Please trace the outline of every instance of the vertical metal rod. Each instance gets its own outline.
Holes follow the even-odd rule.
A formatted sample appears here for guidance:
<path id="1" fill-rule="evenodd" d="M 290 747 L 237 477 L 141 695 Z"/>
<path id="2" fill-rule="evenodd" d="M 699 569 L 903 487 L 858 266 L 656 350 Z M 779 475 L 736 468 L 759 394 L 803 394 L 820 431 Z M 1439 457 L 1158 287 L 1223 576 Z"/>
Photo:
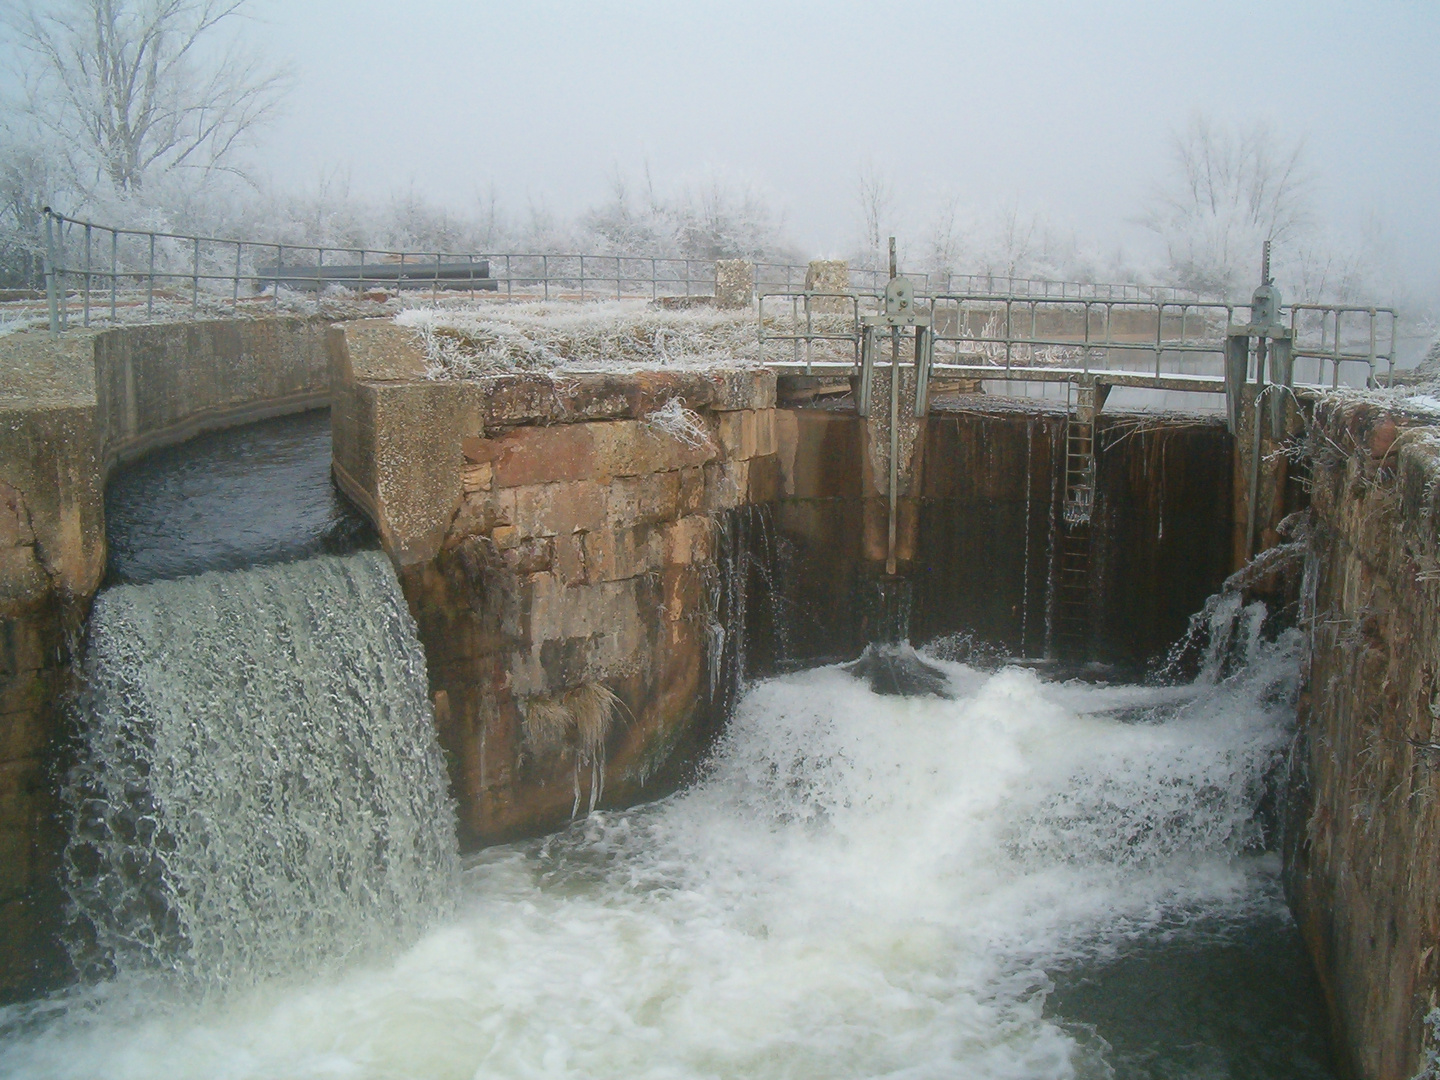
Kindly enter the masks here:
<path id="1" fill-rule="evenodd" d="M 512 297 L 512 284 L 511 255 L 505 254 L 506 280 L 506 290 L 507 300 Z"/>
<path id="2" fill-rule="evenodd" d="M 112 238 L 111 251 L 110 279 L 111 287 L 110 320 L 112 325 L 116 322 L 117 314 L 117 282 L 118 260 L 118 230 L 112 229 L 111 234 Z"/>
<path id="3" fill-rule="evenodd" d="M 549 284 L 548 261 L 548 256 L 541 255 L 544 295 L 545 300 L 549 300 Z"/>
<path id="4" fill-rule="evenodd" d="M 200 239 L 196 236 L 193 243 L 192 282 L 192 317 L 197 313 L 198 306 L 199 267 L 200 245 Z"/>
<path id="5" fill-rule="evenodd" d="M 365 294 L 365 262 L 366 250 L 362 248 L 357 252 L 359 268 L 357 275 L 357 299 L 363 301 Z"/>
<path id="6" fill-rule="evenodd" d="M 898 504 L 899 402 L 900 390 L 899 327 L 891 326 L 891 378 L 889 412 L 889 502 L 886 574 L 893 577 L 897 572 L 896 552 Z M 894 239 L 891 237 L 891 269 L 894 274 Z"/>
<path id="7" fill-rule="evenodd" d="M 1157 380 L 1161 374 L 1161 355 L 1163 340 L 1164 301 L 1158 304 L 1156 311 L 1157 319 L 1155 346 L 1155 373 Z"/>
<path id="8" fill-rule="evenodd" d="M 49 319 L 49 328 L 52 336 L 58 336 L 60 329 L 57 295 L 55 238 L 54 233 L 54 215 L 48 206 L 44 209 L 45 219 L 46 242 L 44 268 Z"/>
<path id="9" fill-rule="evenodd" d="M 616 297 L 617 301 L 621 299 L 621 286 L 622 276 L 621 257 L 616 256 Z"/>
<path id="10" fill-rule="evenodd" d="M 1247 542 L 1245 555 L 1247 560 L 1255 555 L 1255 542 L 1258 508 L 1258 493 L 1260 470 L 1263 406 L 1269 387 L 1262 386 L 1257 389 L 1253 415 L 1254 429 L 1252 443 L 1252 453 L 1250 487 L 1248 503 Z"/>
<path id="11" fill-rule="evenodd" d="M 60 317 L 60 324 L 62 331 L 68 329 L 68 286 L 66 282 L 68 275 L 68 258 L 65 245 L 66 229 L 66 220 L 62 217 L 59 222 L 58 242 L 60 283 L 59 295 Z"/>
<path id="12" fill-rule="evenodd" d="M 432 306 L 438 306 L 438 286 L 441 255 L 437 252 L 434 256 L 434 269 L 432 279 Z"/>
<path id="13" fill-rule="evenodd" d="M 580 298 L 582 302 L 585 297 L 585 284 L 584 261 L 584 255 L 579 255 L 579 282 Z"/>
<path id="14" fill-rule="evenodd" d="M 1338 377 L 1340 358 L 1341 312 L 1337 307 L 1334 312 L 1334 331 L 1332 341 L 1332 389 L 1338 388 Z"/>
<path id="15" fill-rule="evenodd" d="M 1387 384 L 1393 388 L 1394 363 L 1395 355 L 1395 344 L 1397 333 L 1398 314 L 1391 310 L 1390 315 L 1390 343 L 1387 355 Z"/>
<path id="16" fill-rule="evenodd" d="M 83 325 L 87 327 L 90 325 L 90 299 L 92 260 L 92 226 L 86 223 L 83 230 L 85 241 L 85 259 L 83 280 Z"/>
<path id="17" fill-rule="evenodd" d="M 1005 310 L 1005 365 L 1007 380 L 1010 374 L 1012 354 L 1012 300 L 1008 297 L 1004 300 Z"/>
<path id="18" fill-rule="evenodd" d="M 805 297 L 806 333 L 805 362 L 805 371 L 807 375 L 812 374 L 813 350 L 813 332 L 812 299 L 808 292 Z"/>
<path id="19" fill-rule="evenodd" d="M 273 284 L 272 303 L 272 310 L 278 309 L 278 299 L 280 288 L 280 278 L 283 268 L 283 257 L 284 245 L 276 245 L 277 254 L 276 261 L 276 272 Z"/>
<path id="20" fill-rule="evenodd" d="M 1373 307 L 1368 310 L 1369 330 L 1369 346 L 1368 363 L 1370 374 L 1368 382 L 1373 384 L 1375 371 L 1377 338 L 1377 311 Z"/>
<path id="21" fill-rule="evenodd" d="M 238 297 L 242 263 L 242 257 L 243 243 L 237 241 L 235 245 L 235 266 L 232 284 L 232 311 L 238 312 Z"/>
<path id="22" fill-rule="evenodd" d="M 149 232 L 149 248 L 147 282 L 147 318 L 153 317 L 153 308 L 155 273 L 155 232 Z"/>

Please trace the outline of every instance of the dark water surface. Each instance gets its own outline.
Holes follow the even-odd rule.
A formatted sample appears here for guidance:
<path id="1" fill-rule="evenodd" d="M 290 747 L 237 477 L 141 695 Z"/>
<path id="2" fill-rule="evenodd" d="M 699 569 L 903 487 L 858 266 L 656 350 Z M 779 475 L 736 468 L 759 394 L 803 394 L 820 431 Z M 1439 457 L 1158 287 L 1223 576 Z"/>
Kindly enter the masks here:
<path id="1" fill-rule="evenodd" d="M 1182 1078 L 1233 1078 L 1237 1080 L 1332 1080 L 1339 1076 L 1329 1048 L 1321 992 L 1293 920 L 1278 908 L 1240 923 L 1204 922 L 1131 944 L 1110 961 L 1052 973 L 1057 987 L 1046 1003 L 1046 1015 L 1066 1024 L 1096 1061 L 1094 1069 L 1081 1075 L 1113 1076 L 1118 1080 L 1178 1080 Z"/>
<path id="2" fill-rule="evenodd" d="M 139 583 L 190 576 L 208 570 L 227 570 L 294 560 L 316 554 L 343 554 L 375 546 L 373 530 L 366 519 L 342 497 L 331 480 L 331 438 L 329 410 L 315 410 L 200 436 L 149 455 L 112 475 L 106 494 L 109 583 Z"/>

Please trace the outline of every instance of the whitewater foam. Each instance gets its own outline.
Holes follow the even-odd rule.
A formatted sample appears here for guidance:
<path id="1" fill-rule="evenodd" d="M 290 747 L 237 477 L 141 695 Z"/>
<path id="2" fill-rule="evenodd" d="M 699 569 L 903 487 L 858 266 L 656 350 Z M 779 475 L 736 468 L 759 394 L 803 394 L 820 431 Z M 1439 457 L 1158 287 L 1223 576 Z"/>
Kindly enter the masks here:
<path id="1" fill-rule="evenodd" d="M 250 990 L 216 1005 L 186 1006 L 160 996 L 70 1011 L 8 1037 L 6 1075 L 176 1076 L 1070 1077 L 1096 1050 L 1044 1012 L 1051 972 L 1103 955 L 1140 936 L 1198 920 L 1239 920 L 1280 905 L 1254 811 L 1266 779 L 1280 760 L 1291 716 L 1297 643 L 1293 636 L 1260 648 L 1246 669 L 1214 685 L 1154 688 L 1050 684 L 1019 668 L 989 674 L 931 658 L 947 675 L 953 700 L 879 697 L 836 667 L 757 683 L 745 694 L 705 776 L 688 791 L 635 811 L 596 814 L 551 839 L 487 850 L 467 862 L 455 917 L 390 962 L 356 966 L 303 987 Z"/>
<path id="2" fill-rule="evenodd" d="M 413 938 L 449 898 L 457 868 L 453 812 L 429 702 L 423 652 L 391 566 L 383 554 L 374 552 L 108 589 L 96 599 L 90 622 L 77 759 L 62 788 L 71 835 L 64 856 L 72 951 L 82 973 L 139 979 L 159 973 L 196 994 L 232 989 L 236 984 L 322 968 L 339 956 Z"/>

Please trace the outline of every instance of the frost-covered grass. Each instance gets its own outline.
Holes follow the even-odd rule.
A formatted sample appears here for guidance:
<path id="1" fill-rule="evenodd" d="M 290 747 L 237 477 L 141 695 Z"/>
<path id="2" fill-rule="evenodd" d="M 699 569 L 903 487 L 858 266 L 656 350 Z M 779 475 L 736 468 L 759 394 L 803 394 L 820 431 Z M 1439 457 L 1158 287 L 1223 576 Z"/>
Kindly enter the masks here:
<path id="1" fill-rule="evenodd" d="M 455 379 L 517 370 L 548 371 L 674 369 L 701 369 L 756 365 L 762 362 L 755 309 L 719 309 L 712 307 L 669 309 L 641 299 L 600 302 L 482 303 L 465 307 L 413 308 L 397 314 L 395 322 L 421 335 L 432 379 Z M 847 342 L 815 342 L 811 360 L 851 362 L 853 351 Z M 853 332 L 853 318 L 847 315 L 812 315 L 812 329 L 848 335 Z M 791 333 L 792 316 L 766 313 L 767 333 Z M 789 344 L 767 340 L 765 360 L 791 360 Z"/>
<path id="2" fill-rule="evenodd" d="M 756 329 L 753 311 L 706 308 L 667 310 L 642 301 L 611 301 L 600 303 L 549 303 L 476 306 L 468 309 L 415 308 L 399 313 L 395 322 L 421 334 L 432 378 L 460 378 L 516 370 L 641 369 L 659 367 L 698 369 L 758 363 Z"/>

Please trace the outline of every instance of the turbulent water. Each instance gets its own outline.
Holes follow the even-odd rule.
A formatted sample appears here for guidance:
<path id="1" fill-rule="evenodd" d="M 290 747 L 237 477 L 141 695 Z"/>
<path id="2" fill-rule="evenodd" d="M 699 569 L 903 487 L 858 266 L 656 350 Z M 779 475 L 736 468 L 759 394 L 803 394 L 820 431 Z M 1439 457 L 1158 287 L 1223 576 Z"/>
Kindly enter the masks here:
<path id="1" fill-rule="evenodd" d="M 1274 941 L 1293 942 L 1256 812 L 1286 742 L 1297 657 L 1287 636 L 1224 681 L 1174 689 L 1051 683 L 1016 667 L 989 673 L 940 660 L 951 698 L 879 696 L 837 666 L 762 682 L 745 693 L 706 776 L 687 791 L 635 811 L 598 814 L 551 839 L 491 849 L 468 862 L 454 896 L 457 909 L 414 944 L 314 979 L 296 974 L 196 1004 L 182 987 L 125 982 L 11 1012 L 0 1053 L 3 1074 L 99 1077 L 818 1077 L 1323 1076 L 1323 1049 L 1286 956 L 1242 986 L 1224 980 L 1265 965 Z M 295 924 L 267 928 L 296 954 L 296 972 L 330 929 L 298 898 L 283 901 Z M 1225 1009 L 1267 979 L 1280 982 L 1258 1030 L 1223 1030 Z M 1198 964 L 1217 981 L 1206 998 L 1184 974 Z M 223 770 L 205 782 L 242 786 Z M 258 857 L 271 840 L 257 838 L 245 848 Z M 271 828 L 255 815 L 242 833 Z"/>
<path id="2" fill-rule="evenodd" d="M 456 863 L 454 822 L 428 694 L 423 652 L 388 559 L 377 552 L 108 589 L 94 603 L 80 708 L 86 727 L 63 789 L 71 836 L 62 861 L 71 904 L 69 941 L 80 969 L 92 977 L 114 974 L 133 984 L 161 979 L 188 994 L 209 995 L 298 970 L 320 971 L 346 953 L 371 954 L 397 940 L 411 939 L 451 899 Z"/>

